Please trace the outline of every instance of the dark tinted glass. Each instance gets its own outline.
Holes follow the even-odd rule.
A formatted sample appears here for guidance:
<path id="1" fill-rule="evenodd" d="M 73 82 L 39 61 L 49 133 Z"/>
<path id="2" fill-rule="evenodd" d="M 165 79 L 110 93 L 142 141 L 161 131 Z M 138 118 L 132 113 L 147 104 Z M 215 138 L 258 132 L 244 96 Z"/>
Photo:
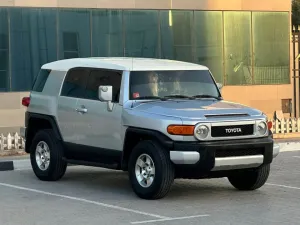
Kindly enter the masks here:
<path id="1" fill-rule="evenodd" d="M 91 43 L 90 14 L 90 10 L 61 9 L 59 12 L 59 58 L 62 59 L 84 57 L 91 57 Z"/>
<path id="2" fill-rule="evenodd" d="M 253 38 L 254 60 L 254 84 L 287 84 L 290 82 L 289 53 L 290 28 L 289 23 L 289 12 L 253 12 Z"/>
<path id="3" fill-rule="evenodd" d="M 86 98 L 94 100 L 99 100 L 98 97 L 98 89 L 100 85 L 107 85 L 112 86 L 113 92 L 113 102 L 118 102 L 121 83 L 122 73 L 117 71 L 99 70 L 92 70 L 90 74 L 86 90 Z"/>
<path id="4" fill-rule="evenodd" d="M 225 83 L 228 85 L 233 85 L 252 84 L 252 61 L 251 38 L 251 12 L 224 12 L 224 41 L 225 59 L 224 57 L 225 65 Z"/>
<path id="5" fill-rule="evenodd" d="M 92 56 L 123 56 L 123 40 L 122 17 L 122 10 L 93 10 L 92 13 Z"/>
<path id="6" fill-rule="evenodd" d="M 171 10 L 167 11 L 160 11 L 160 29 L 161 37 L 160 35 L 161 43 L 161 57 L 163 58 L 180 60 L 192 62 L 193 60 L 192 49 L 193 49 L 192 45 L 193 29 L 193 11 L 182 11 Z"/>
<path id="7" fill-rule="evenodd" d="M 42 92 L 42 91 L 47 80 L 51 71 L 49 70 L 41 69 L 34 83 L 34 85 L 32 89 L 33 91 L 38 92 Z"/>
<path id="8" fill-rule="evenodd" d="M 10 11 L 10 19 L 11 57 L 12 91 L 27 91 L 31 89 L 35 78 L 39 72 L 42 65 L 49 62 L 57 60 L 57 54 L 56 29 L 57 25 L 56 16 L 56 10 L 52 9 L 42 9 L 20 8 L 12 8 Z"/>
<path id="9" fill-rule="evenodd" d="M 62 90 L 61 95 L 62 96 L 74 97 L 79 98 L 84 98 L 86 85 L 89 73 L 90 72 L 89 69 L 81 68 L 77 68 L 70 71 L 69 71 L 65 79 Z"/>
<path id="10" fill-rule="evenodd" d="M 170 95 L 183 95 L 187 96 L 202 95 L 211 95 L 219 98 L 219 92 L 213 80 L 211 75 L 208 70 L 199 70 L 197 71 L 135 71 L 130 73 L 130 99 L 141 97 L 150 96 L 157 96 L 162 97 Z"/>
<path id="11" fill-rule="evenodd" d="M 222 46 L 223 42 L 222 25 L 222 12 L 216 12 L 199 11 L 194 13 L 195 26 L 196 58 L 196 63 L 207 66 L 211 71 L 213 75 L 217 82 L 223 83 L 223 50 Z"/>
<path id="12" fill-rule="evenodd" d="M 0 9 L 0 92 L 5 91 L 9 91 L 10 87 L 9 78 L 9 46 L 8 42 L 9 38 L 8 31 L 8 14 L 6 9 Z"/>
<path id="13" fill-rule="evenodd" d="M 144 10 L 142 11 L 125 11 L 124 14 L 125 39 L 125 56 L 136 57 L 147 57 L 154 58 L 158 57 L 158 14 L 158 10 Z"/>

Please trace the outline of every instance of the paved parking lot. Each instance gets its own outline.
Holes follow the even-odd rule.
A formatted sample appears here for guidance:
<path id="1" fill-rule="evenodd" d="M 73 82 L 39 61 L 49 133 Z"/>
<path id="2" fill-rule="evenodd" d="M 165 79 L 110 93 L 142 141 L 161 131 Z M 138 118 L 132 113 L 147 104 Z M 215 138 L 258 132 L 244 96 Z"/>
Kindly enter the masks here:
<path id="1" fill-rule="evenodd" d="M 44 182 L 37 180 L 32 171 L 26 168 L 16 171 L 0 172 L 0 225 L 53 225 L 59 224 L 66 225 L 133 224 L 163 224 L 168 225 L 191 224 L 220 224 L 224 225 L 259 224 L 300 224 L 300 151 L 282 153 L 275 159 L 270 177 L 267 184 L 259 190 L 252 192 L 241 192 L 234 189 L 226 179 L 196 180 L 176 180 L 169 195 L 164 199 L 153 201 L 148 201 L 137 198 L 131 190 L 126 173 L 91 167 L 69 167 L 65 177 L 58 182 Z"/>

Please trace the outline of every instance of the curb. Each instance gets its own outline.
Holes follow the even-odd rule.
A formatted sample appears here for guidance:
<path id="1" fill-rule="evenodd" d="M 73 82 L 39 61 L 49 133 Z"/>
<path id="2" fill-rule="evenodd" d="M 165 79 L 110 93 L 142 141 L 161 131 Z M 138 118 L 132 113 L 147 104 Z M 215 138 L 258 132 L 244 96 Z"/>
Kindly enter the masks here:
<path id="1" fill-rule="evenodd" d="M 17 159 L 7 159 L 9 160 L 1 159 L 0 157 L 0 172 L 3 171 L 8 171 L 21 170 L 32 169 L 31 163 L 29 158 Z M 70 166 L 75 166 L 77 165 L 69 164 L 67 165 Z"/>
<path id="2" fill-rule="evenodd" d="M 18 170 L 27 169 L 31 168 L 31 164 L 29 159 L 15 159 L 7 160 L 1 159 L 0 162 L 0 171 L 9 171 Z"/>
<path id="3" fill-rule="evenodd" d="M 4 162 L 0 162 L 0 171 L 9 171 L 14 170 L 14 165 L 13 161 L 2 161 Z"/>

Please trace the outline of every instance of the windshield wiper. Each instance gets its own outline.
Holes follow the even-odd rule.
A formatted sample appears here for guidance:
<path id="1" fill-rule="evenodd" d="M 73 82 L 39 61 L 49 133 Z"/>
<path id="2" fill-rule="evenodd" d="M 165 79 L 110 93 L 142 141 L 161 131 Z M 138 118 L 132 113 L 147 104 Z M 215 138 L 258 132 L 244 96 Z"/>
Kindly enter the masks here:
<path id="1" fill-rule="evenodd" d="M 192 97 L 184 95 L 168 95 L 163 97 L 164 99 L 171 98 L 185 98 L 192 99 L 195 97 Z"/>
<path id="2" fill-rule="evenodd" d="M 223 98 L 216 96 L 204 94 L 201 95 L 195 95 L 191 97 L 196 98 L 213 98 L 219 100 L 220 100 Z"/>

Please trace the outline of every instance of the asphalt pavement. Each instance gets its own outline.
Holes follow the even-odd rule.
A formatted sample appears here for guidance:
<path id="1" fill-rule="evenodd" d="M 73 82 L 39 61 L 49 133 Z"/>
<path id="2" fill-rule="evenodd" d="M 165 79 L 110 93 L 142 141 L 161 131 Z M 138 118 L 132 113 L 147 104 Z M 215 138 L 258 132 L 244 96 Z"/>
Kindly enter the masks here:
<path id="1" fill-rule="evenodd" d="M 274 161 L 271 168 L 271 174 L 266 185 L 257 191 L 245 192 L 235 190 L 225 178 L 204 180 L 176 180 L 169 194 L 163 199 L 150 201 L 139 199 L 132 191 L 128 180 L 127 173 L 99 168 L 76 166 L 69 167 L 62 180 L 55 182 L 42 182 L 35 177 L 29 165 L 24 165 L 18 170 L 0 172 L 0 225 L 92 225 L 107 224 L 111 225 L 128 224 L 161 224 L 168 225 L 197 224 L 238 225 L 251 224 L 255 225 L 264 224 L 283 224 L 296 225 L 300 223 L 300 150 L 290 152 L 282 152 Z"/>

